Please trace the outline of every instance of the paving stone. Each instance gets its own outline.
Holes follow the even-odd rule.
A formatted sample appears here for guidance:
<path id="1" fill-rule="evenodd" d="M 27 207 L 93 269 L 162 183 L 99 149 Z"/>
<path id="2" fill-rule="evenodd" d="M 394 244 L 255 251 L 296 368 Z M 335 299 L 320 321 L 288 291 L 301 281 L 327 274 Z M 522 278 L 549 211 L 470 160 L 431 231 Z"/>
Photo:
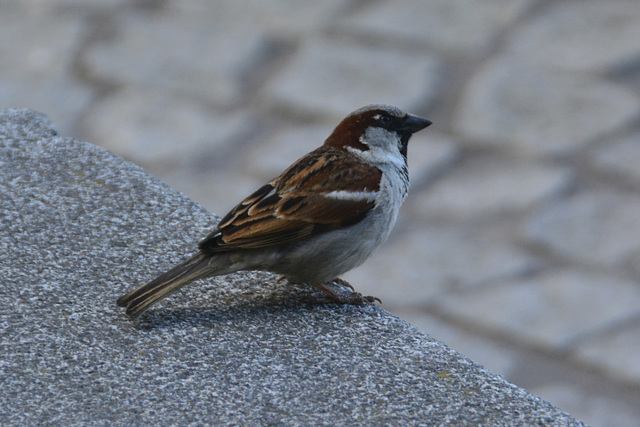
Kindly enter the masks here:
<path id="1" fill-rule="evenodd" d="M 625 177 L 636 183 L 640 183 L 640 168 L 637 167 L 640 163 L 640 132 L 637 132 L 623 138 L 613 141 L 607 141 L 589 153 L 590 161 L 598 168 L 607 173 Z"/>
<path id="2" fill-rule="evenodd" d="M 293 126 L 282 124 L 279 130 L 265 138 L 258 138 L 249 149 L 245 150 L 240 157 L 237 167 L 256 178 L 256 184 L 272 179 L 283 171 L 291 164 L 304 155 L 322 145 L 338 123 L 330 120 L 321 123 L 303 126 Z"/>
<path id="3" fill-rule="evenodd" d="M 630 385 L 640 385 L 640 360 L 637 355 L 640 348 L 640 322 L 636 321 L 626 325 L 610 330 L 593 340 L 589 341 L 578 347 L 573 357 L 594 367 L 610 376 Z M 640 307 L 637 314 L 640 316 Z"/>
<path id="4" fill-rule="evenodd" d="M 16 78 L 26 75 L 34 79 L 50 79 L 70 72 L 74 56 L 80 47 L 84 28 L 84 24 L 78 15 L 57 12 L 53 16 L 42 11 L 38 8 L 21 8 L 16 5 L 9 4 L 9 6 L 3 5 L 3 12 L 0 16 L 0 34 L 5 42 L 0 45 L 0 53 L 3 59 L 2 70 L 2 79 Z"/>
<path id="5" fill-rule="evenodd" d="M 354 110 L 354 105 L 361 106 L 373 103 L 383 103 L 395 105 L 407 111 L 416 111 L 430 103 L 434 98 L 440 76 L 438 62 L 429 56 L 358 45 L 341 40 L 325 39 L 309 41 L 302 46 L 283 71 L 266 85 L 263 96 L 266 103 L 295 114 L 321 114 L 330 115 L 334 118 L 340 118 Z"/>
<path id="6" fill-rule="evenodd" d="M 506 212 L 512 212 L 525 209 L 544 198 L 552 196 L 567 187 L 573 177 L 570 171 L 565 168 L 514 159 L 495 157 L 478 157 L 462 163 L 432 186 L 421 192 L 415 198 L 418 210 L 429 216 L 448 218 L 462 218 L 480 215 L 494 215 Z"/>
<path id="7" fill-rule="evenodd" d="M 398 39 L 406 42 L 421 43 L 434 47 L 448 55 L 453 54 L 479 56 L 491 48 L 496 35 L 512 24 L 533 2 L 529 0 L 486 0 L 480 3 L 470 0 L 457 1 L 433 0 L 428 2 L 417 0 L 401 0 L 397 1 L 377 2 L 361 9 L 342 23 L 341 27 L 350 32 L 383 39 Z"/>
<path id="8" fill-rule="evenodd" d="M 635 120 L 640 112 L 640 99 L 623 87 L 593 77 L 546 71 L 521 62 L 514 57 L 507 56 L 493 61 L 475 73 L 464 92 L 454 119 L 454 127 L 465 136 L 483 145 L 502 147 L 527 154 L 539 155 L 567 155 L 610 132 Z"/>
<path id="9" fill-rule="evenodd" d="M 573 270 L 558 270 L 526 279 L 518 279 L 476 288 L 459 293 L 440 296 L 432 303 L 446 313 L 490 330 L 499 331 L 515 341 L 526 342 L 551 350 L 561 350 L 575 343 L 586 335 L 612 324 L 637 316 L 640 311 L 640 287 L 634 282 L 600 274 L 593 273 L 589 274 Z"/>
<path id="10" fill-rule="evenodd" d="M 304 2 L 273 0 L 252 0 L 247 8 L 254 20 L 271 32 L 292 36 L 302 35 L 308 36 L 328 25 L 347 11 L 350 6 L 349 0 L 328 0 L 320 2 Z"/>
<path id="11" fill-rule="evenodd" d="M 411 194 L 418 194 L 416 191 L 420 183 L 431 178 L 436 174 L 440 173 L 452 164 L 460 155 L 458 147 L 455 140 L 448 135 L 435 131 L 430 128 L 427 132 L 419 133 L 412 137 L 408 151 L 408 160 L 410 180 L 412 187 Z"/>
<path id="12" fill-rule="evenodd" d="M 222 106 L 238 102 L 242 94 L 242 75 L 246 74 L 260 55 L 263 46 L 262 33 L 258 28 L 242 20 L 238 21 L 236 9 L 216 8 L 217 14 L 210 13 L 197 20 L 194 15 L 170 14 L 132 13 L 120 15 L 116 21 L 115 35 L 113 39 L 99 41 L 83 55 L 83 62 L 88 72 L 98 78 L 111 83 L 175 91 L 202 98 L 213 105 Z"/>
<path id="13" fill-rule="evenodd" d="M 52 0 L 48 1 L 36 0 L 3 0 L 3 6 L 9 3 L 20 5 L 23 11 L 27 12 L 31 11 L 46 12 L 48 13 L 52 11 L 65 10 L 72 7 L 77 11 L 81 9 L 90 11 L 103 10 L 112 10 L 117 7 L 122 8 L 128 6 L 132 3 L 131 0 L 102 0 L 99 2 L 89 2 L 85 0 Z"/>
<path id="14" fill-rule="evenodd" d="M 627 263 L 627 267 L 635 279 L 640 282 L 640 251 L 636 251 L 629 259 Z"/>
<path id="15" fill-rule="evenodd" d="M 0 44 L 0 56 L 2 63 L 0 74 L 0 108 L 15 107 L 26 107 L 46 112 L 53 118 L 61 131 L 71 131 L 74 127 L 76 119 L 88 105 L 94 93 L 92 89 L 73 78 L 73 61 L 82 41 L 84 25 L 80 17 L 74 14 L 52 11 L 48 8 L 32 7 L 10 3 L 2 5 L 0 16 L 0 37 L 4 42 Z"/>
<path id="16" fill-rule="evenodd" d="M 244 173 L 242 169 L 235 171 L 222 168 L 197 169 L 191 168 L 170 168 L 159 166 L 152 166 L 146 169 L 154 176 L 160 178 L 174 189 L 185 194 L 211 212 L 217 212 L 224 215 L 245 197 L 257 190 L 267 180 L 258 180 L 254 177 Z M 200 237 L 205 238 L 206 234 Z"/>
<path id="17" fill-rule="evenodd" d="M 102 146 L 123 157 L 145 167 L 153 167 L 154 163 L 159 163 L 163 168 L 168 165 L 189 167 L 201 156 L 206 153 L 213 155 L 224 145 L 246 131 L 248 119 L 245 114 L 224 114 L 219 111 L 213 111 L 198 100 L 166 91 L 135 87 L 122 89 L 102 99 L 91 107 L 82 121 L 83 138 L 100 142 Z"/>
<path id="18" fill-rule="evenodd" d="M 477 286 L 485 282 L 522 274 L 540 267 L 540 261 L 512 245 L 505 230 L 495 226 L 473 227 L 455 223 L 447 225 L 434 224 L 421 225 L 416 221 L 411 221 L 410 229 L 399 235 L 392 235 L 391 241 L 384 243 L 366 264 L 343 276 L 361 291 L 380 297 L 386 307 L 422 307 L 430 303 L 435 296 L 451 290 Z M 403 217 L 402 210 L 399 217 Z"/>
<path id="19" fill-rule="evenodd" d="M 14 78 L 4 84 L 0 76 L 0 108 L 14 107 L 19 108 L 30 108 L 37 111 L 48 112 L 56 124 L 57 129 L 62 132 L 67 132 L 76 128 L 78 118 L 89 106 L 94 96 L 94 92 L 76 81 L 63 77 L 40 80 L 32 80 L 26 76 L 22 78 Z"/>
<path id="20" fill-rule="evenodd" d="M 634 0 L 613 0 L 609 1 L 587 0 L 586 1 L 552 2 L 537 16 L 518 29 L 506 50 L 533 64 L 576 70 L 595 71 L 603 71 L 619 65 L 625 64 L 632 58 L 640 56 L 640 3 Z"/>
<path id="21" fill-rule="evenodd" d="M 612 266 L 619 266 L 636 251 L 640 249 L 640 222 L 637 217 L 640 210 L 640 198 L 636 195 L 622 195 L 607 191 L 587 191 L 561 201 L 534 215 L 526 225 L 524 232 L 525 237 L 536 244 L 542 244 L 556 254 L 591 265 Z"/>

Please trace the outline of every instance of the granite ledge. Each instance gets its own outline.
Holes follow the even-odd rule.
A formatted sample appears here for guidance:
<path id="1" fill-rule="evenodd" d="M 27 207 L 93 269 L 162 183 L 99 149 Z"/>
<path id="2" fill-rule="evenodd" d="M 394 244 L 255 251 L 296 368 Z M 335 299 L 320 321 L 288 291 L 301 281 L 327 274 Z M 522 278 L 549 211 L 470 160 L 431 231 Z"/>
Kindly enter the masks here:
<path id="1" fill-rule="evenodd" d="M 130 321 L 115 305 L 116 297 L 188 255 L 195 243 L 213 227 L 218 218 L 135 166 L 94 145 L 58 136 L 45 116 L 28 110 L 1 110 L 0 115 L 0 253 L 1 354 L 0 363 L 4 386 L 0 398 L 0 425 L 25 425 L 93 423 L 99 425 L 149 424 L 334 425 L 584 425 L 580 421 L 459 354 L 376 305 L 360 307 L 304 304 L 312 289 L 280 283 L 271 275 L 251 271 L 202 281 L 154 308 L 138 321 Z"/>

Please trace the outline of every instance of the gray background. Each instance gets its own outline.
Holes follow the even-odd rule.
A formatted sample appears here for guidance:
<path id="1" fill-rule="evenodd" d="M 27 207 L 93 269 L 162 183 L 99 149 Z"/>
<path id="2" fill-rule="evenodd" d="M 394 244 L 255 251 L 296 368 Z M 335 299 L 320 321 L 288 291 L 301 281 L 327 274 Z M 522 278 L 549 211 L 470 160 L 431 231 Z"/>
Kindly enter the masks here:
<path id="1" fill-rule="evenodd" d="M 640 197 L 640 2 L 633 0 L 580 1 L 499 0 L 263 1 L 166 0 L 162 1 L 0 0 L 0 107 L 31 108 L 47 113 L 62 134 L 87 140 L 131 160 L 217 214 L 223 214 L 239 200 L 302 155 L 319 145 L 345 113 L 371 102 L 391 103 L 435 121 L 432 127 L 413 138 L 409 155 L 412 191 L 391 239 L 361 268 L 345 276 L 360 291 L 381 297 L 385 308 L 521 386 L 593 425 L 635 425 L 640 415 Z"/>

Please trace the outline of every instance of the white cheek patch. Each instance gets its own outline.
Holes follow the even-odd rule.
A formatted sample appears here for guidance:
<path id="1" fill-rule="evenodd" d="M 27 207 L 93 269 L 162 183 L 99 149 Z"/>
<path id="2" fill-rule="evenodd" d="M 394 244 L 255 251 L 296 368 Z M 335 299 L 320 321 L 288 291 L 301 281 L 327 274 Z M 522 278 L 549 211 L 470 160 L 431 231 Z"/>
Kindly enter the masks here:
<path id="1" fill-rule="evenodd" d="M 339 190 L 337 191 L 333 191 L 325 194 L 325 196 L 330 198 L 342 200 L 363 201 L 376 201 L 377 191 L 353 191 Z"/>
<path id="2" fill-rule="evenodd" d="M 400 136 L 395 132 L 390 131 L 377 127 L 369 127 L 360 138 L 360 142 L 370 149 L 363 151 L 352 147 L 346 146 L 347 150 L 369 162 L 375 164 L 394 164 L 400 167 L 404 164 L 404 159 L 400 152 L 400 144 L 401 146 Z"/>

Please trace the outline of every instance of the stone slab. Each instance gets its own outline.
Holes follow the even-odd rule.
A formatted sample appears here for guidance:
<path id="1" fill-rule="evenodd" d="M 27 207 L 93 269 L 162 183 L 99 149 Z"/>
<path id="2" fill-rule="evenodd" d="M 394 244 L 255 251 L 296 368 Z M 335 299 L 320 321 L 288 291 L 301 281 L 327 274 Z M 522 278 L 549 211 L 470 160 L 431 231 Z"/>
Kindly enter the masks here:
<path id="1" fill-rule="evenodd" d="M 5 425 L 79 424 L 114 425 L 200 424 L 285 425 L 480 425 L 584 425 L 576 419 L 464 357 L 375 305 L 365 307 L 308 305 L 302 302 L 311 290 L 278 282 L 272 275 L 244 273 L 207 281 L 176 295 L 138 321 L 128 320 L 114 302 L 118 295 L 182 258 L 216 221 L 216 217 L 134 166 L 88 143 L 52 135 L 45 118 L 30 111 L 7 110 L 0 113 L 0 188 L 4 196 L 0 201 L 0 303 L 0 366 L 4 389 L 0 397 L 0 424 Z"/>

